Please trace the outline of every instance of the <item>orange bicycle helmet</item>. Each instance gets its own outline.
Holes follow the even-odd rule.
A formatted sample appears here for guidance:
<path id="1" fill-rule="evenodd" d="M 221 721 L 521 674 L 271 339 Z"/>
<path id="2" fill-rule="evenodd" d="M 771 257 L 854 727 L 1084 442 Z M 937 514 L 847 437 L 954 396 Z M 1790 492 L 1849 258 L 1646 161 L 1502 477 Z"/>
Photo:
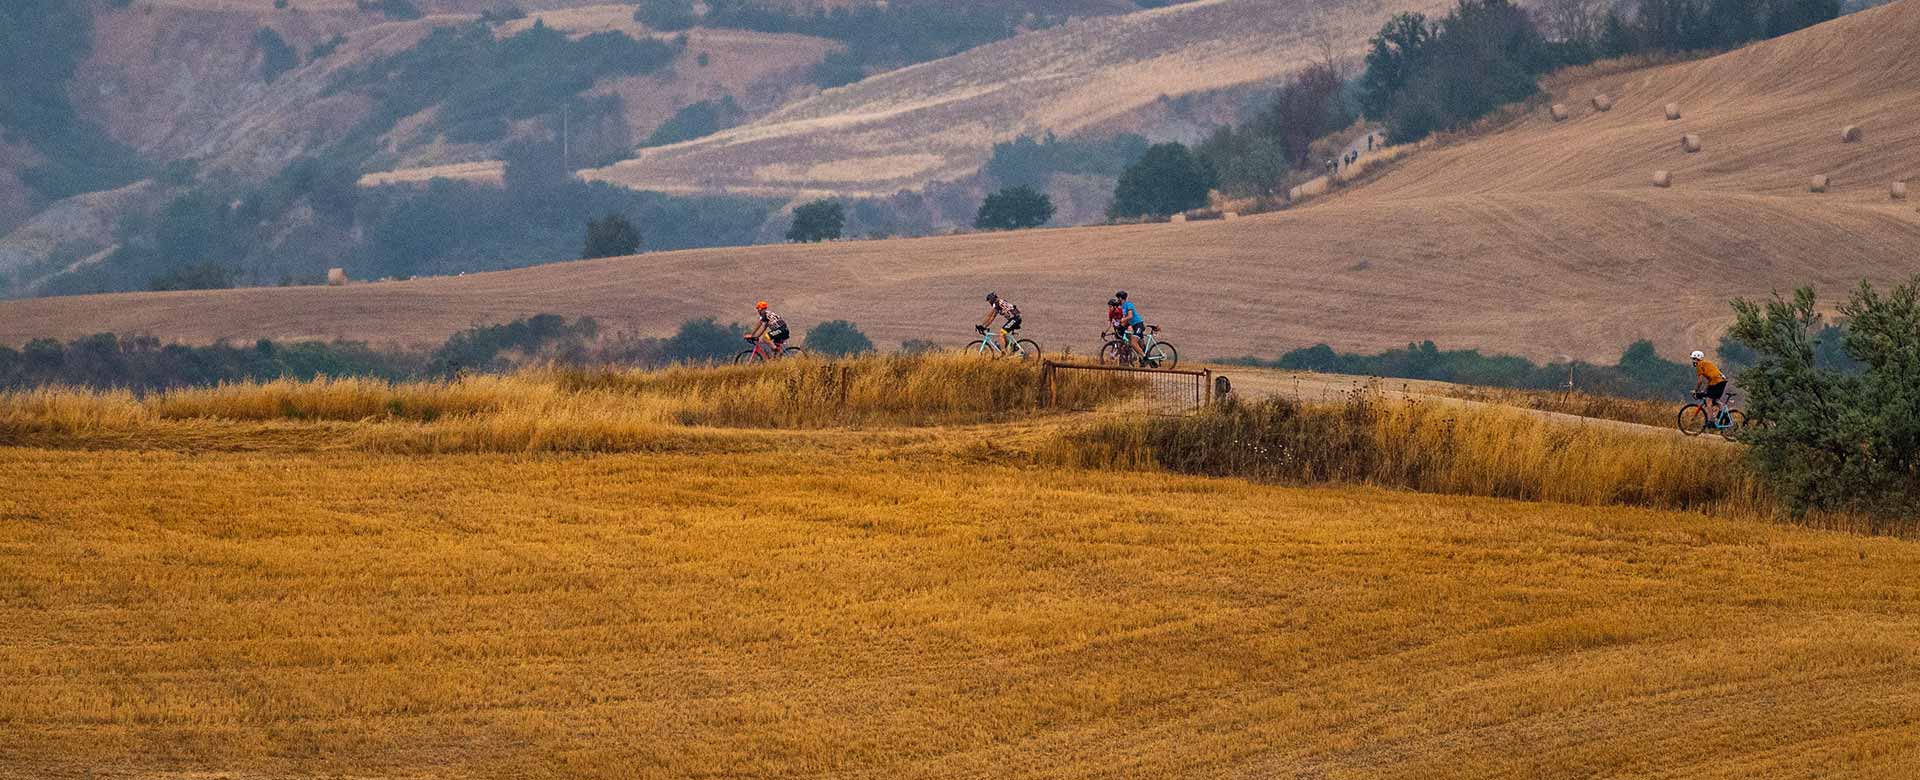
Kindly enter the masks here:
<path id="1" fill-rule="evenodd" d="M 769 308 L 767 301 L 761 300 L 756 305 L 756 310 L 765 310 Z"/>

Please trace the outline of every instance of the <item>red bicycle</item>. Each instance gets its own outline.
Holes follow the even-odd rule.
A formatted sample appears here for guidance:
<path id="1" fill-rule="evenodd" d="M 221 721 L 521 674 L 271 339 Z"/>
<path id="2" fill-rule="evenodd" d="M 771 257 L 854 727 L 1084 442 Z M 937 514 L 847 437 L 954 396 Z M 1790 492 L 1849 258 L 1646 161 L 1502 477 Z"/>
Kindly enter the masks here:
<path id="1" fill-rule="evenodd" d="M 792 359 L 804 356 L 804 350 L 798 347 L 789 346 L 781 348 L 763 333 L 758 339 L 752 336 L 743 336 L 743 338 L 753 343 L 753 347 L 737 354 L 734 361 L 737 365 L 752 362 L 762 362 L 783 358 Z"/>

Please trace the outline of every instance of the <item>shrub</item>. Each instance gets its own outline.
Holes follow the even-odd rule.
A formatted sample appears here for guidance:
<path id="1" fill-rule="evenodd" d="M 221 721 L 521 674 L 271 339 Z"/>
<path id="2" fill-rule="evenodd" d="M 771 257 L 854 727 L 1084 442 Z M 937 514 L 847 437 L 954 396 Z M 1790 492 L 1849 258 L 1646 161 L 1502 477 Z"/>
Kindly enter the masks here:
<path id="1" fill-rule="evenodd" d="M 1118 176 L 1127 166 L 1145 153 L 1149 145 L 1145 138 L 1131 134 L 1122 134 L 1106 138 L 1058 139 L 1051 131 L 1037 139 L 1026 136 L 995 144 L 983 172 L 1004 187 L 1024 186 L 1044 190 L 1050 177 L 1056 173 L 1107 176 Z"/>
<path id="2" fill-rule="evenodd" d="M 617 213 L 609 213 L 601 218 L 587 222 L 582 259 L 613 257 L 636 254 L 641 246 L 642 238 L 638 229 Z"/>
<path id="3" fill-rule="evenodd" d="M 822 199 L 799 206 L 794 210 L 792 223 L 785 236 L 787 241 L 805 243 L 839 239 L 845 223 L 845 207 L 837 201 Z"/>
<path id="4" fill-rule="evenodd" d="M 743 347 L 742 337 L 748 329 L 736 323 L 723 327 L 711 317 L 685 321 L 673 337 L 669 338 L 664 346 L 663 355 L 666 360 L 676 362 L 694 362 L 715 361 L 730 358 Z"/>
<path id="5" fill-rule="evenodd" d="M 1048 196 L 1029 187 L 1021 186 L 1001 190 L 986 197 L 977 213 L 974 228 L 1008 230 L 1038 227 L 1051 220 L 1056 210 Z"/>
<path id="6" fill-rule="evenodd" d="M 1108 210 L 1109 219 L 1147 216 L 1164 217 L 1208 204 L 1209 191 L 1217 184 L 1215 174 L 1211 167 L 1182 144 L 1171 142 L 1150 146 L 1141 158 L 1123 172 L 1117 184 L 1113 201 Z"/>
<path id="7" fill-rule="evenodd" d="M 276 32 L 270 28 L 262 27 L 256 33 L 253 39 L 256 47 L 260 50 L 262 58 L 260 69 L 261 76 L 265 82 L 270 83 L 286 72 L 299 66 L 299 57 L 296 51 Z"/>
<path id="8" fill-rule="evenodd" d="M 745 117 L 745 113 L 730 96 L 724 96 L 718 100 L 705 100 L 691 104 L 680 109 L 640 144 L 644 147 L 662 146 L 707 136 L 736 125 Z"/>
<path id="9" fill-rule="evenodd" d="M 633 15 L 634 21 L 639 22 L 654 30 L 665 31 L 685 30 L 694 26 L 699 21 L 692 0 L 642 0 Z"/>
<path id="10" fill-rule="evenodd" d="M 1764 303 L 1737 299 L 1732 336 L 1755 354 L 1754 364 L 1740 373 L 1739 382 L 1749 395 L 1749 413 L 1770 423 L 1749 432 L 1755 461 L 1781 498 L 1795 511 L 1844 510 L 1909 521 L 1920 517 L 1920 280 L 1920 275 L 1884 295 L 1864 282 L 1839 310 L 1849 320 L 1844 335 L 1845 352 L 1863 367 L 1858 372 L 1821 364 L 1816 333 L 1821 320 L 1812 289 L 1798 289 L 1790 300 L 1777 297 Z"/>
<path id="11" fill-rule="evenodd" d="M 235 270 L 212 262 L 203 262 L 170 271 L 151 280 L 147 288 L 152 291 L 170 291 L 216 289 L 228 289 L 235 286 Z"/>
<path id="12" fill-rule="evenodd" d="M 846 320 L 832 320 L 815 325 L 805 336 L 805 349 L 817 354 L 829 356 L 845 356 L 873 352 L 875 348 L 874 343 L 851 322 Z"/>
<path id="13" fill-rule="evenodd" d="M 313 62 L 329 56 L 348 40 L 344 34 L 336 34 L 325 40 L 316 44 L 311 48 L 308 54 L 308 61 Z"/>
<path id="14" fill-rule="evenodd" d="M 421 18 L 424 14 L 409 0 L 356 0 L 356 7 L 362 11 L 377 11 L 390 19 L 399 20 L 412 20 Z"/>

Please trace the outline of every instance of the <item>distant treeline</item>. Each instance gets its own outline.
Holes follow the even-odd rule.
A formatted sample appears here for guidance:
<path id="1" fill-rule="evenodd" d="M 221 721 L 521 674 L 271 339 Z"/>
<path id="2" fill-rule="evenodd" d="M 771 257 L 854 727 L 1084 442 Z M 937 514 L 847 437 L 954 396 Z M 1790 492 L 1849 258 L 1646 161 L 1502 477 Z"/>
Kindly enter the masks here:
<path id="1" fill-rule="evenodd" d="M 727 360 L 747 346 L 740 336 L 751 329 L 738 323 L 723 325 L 710 318 L 686 320 L 674 335 L 664 338 L 605 333 L 593 318 L 568 319 L 548 313 L 503 324 L 478 326 L 456 333 L 434 350 L 379 347 L 360 341 L 279 342 L 263 338 L 249 344 L 167 345 L 150 336 L 118 336 L 107 332 L 66 342 L 38 338 L 17 349 L 0 346 L 0 389 L 10 390 L 52 385 L 131 390 L 142 393 L 173 388 L 216 385 L 225 382 L 357 377 L 398 380 L 446 378 L 465 373 L 497 373 L 535 364 L 656 367 L 678 362 Z M 804 344 L 815 353 L 834 355 L 871 351 L 872 343 L 850 322 L 829 320 L 808 331 Z"/>
<path id="2" fill-rule="evenodd" d="M 1272 361 L 1248 357 L 1224 362 L 1288 369 L 1354 375 L 1441 381 L 1489 387 L 1545 390 L 1564 389 L 1571 375 L 1576 388 L 1584 392 L 1639 398 L 1670 398 L 1692 388 L 1695 377 L 1690 365 L 1661 359 L 1651 342 L 1640 340 L 1629 346 L 1615 365 L 1607 366 L 1584 362 L 1536 364 L 1524 358 L 1507 355 L 1486 355 L 1477 350 L 1442 350 L 1431 340 L 1373 354 L 1341 353 L 1324 344 L 1293 350 Z"/>

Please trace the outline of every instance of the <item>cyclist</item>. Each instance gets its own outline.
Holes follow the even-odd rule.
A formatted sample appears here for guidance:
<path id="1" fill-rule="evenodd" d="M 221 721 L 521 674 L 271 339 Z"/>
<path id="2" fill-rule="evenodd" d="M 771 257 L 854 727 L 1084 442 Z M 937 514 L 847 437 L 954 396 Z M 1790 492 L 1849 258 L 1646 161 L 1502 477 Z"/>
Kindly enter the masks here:
<path id="1" fill-rule="evenodd" d="M 1130 301 L 1127 291 L 1118 291 L 1113 297 L 1121 302 L 1121 307 L 1125 316 L 1125 327 L 1130 333 L 1130 339 L 1136 353 L 1144 355 L 1144 337 L 1146 330 L 1146 323 L 1135 304 Z"/>
<path id="2" fill-rule="evenodd" d="M 1697 380 L 1693 395 L 1697 399 L 1704 399 L 1706 403 L 1707 420 L 1716 421 L 1719 415 L 1719 404 L 1725 393 L 1727 381 L 1720 369 L 1710 361 L 1706 360 L 1703 351 L 1695 350 L 1689 355 L 1696 372 Z"/>
<path id="3" fill-rule="evenodd" d="M 791 337 L 787 322 L 779 315 L 771 310 L 768 303 L 763 300 L 756 304 L 758 320 L 752 332 L 744 337 L 747 342 L 756 342 L 763 334 L 774 343 L 773 356 L 779 356 L 784 348 L 785 342 Z"/>
<path id="4" fill-rule="evenodd" d="M 1126 339 L 1126 314 L 1121 301 L 1117 298 L 1109 298 L 1107 313 L 1108 324 L 1113 332 L 1116 339 L 1122 340 Z"/>
<path id="5" fill-rule="evenodd" d="M 995 317 L 1003 317 L 1003 322 L 999 335 L 1000 346 L 1003 350 L 1010 349 L 1010 335 L 1021 328 L 1021 314 L 1018 306 L 999 296 L 994 292 L 988 292 L 985 297 L 986 302 L 990 304 L 990 309 L 985 319 L 975 329 L 985 337 L 987 328 L 994 321 Z"/>

